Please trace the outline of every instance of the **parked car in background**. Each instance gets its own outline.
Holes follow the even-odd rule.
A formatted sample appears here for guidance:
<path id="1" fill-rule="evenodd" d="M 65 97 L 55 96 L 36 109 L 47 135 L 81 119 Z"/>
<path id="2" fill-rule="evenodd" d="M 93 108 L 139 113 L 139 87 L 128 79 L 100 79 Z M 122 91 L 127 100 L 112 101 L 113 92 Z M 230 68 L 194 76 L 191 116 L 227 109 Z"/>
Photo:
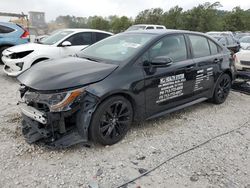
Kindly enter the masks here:
<path id="1" fill-rule="evenodd" d="M 240 50 L 240 43 L 232 36 L 233 35 L 229 33 L 217 32 L 207 32 L 209 33 L 205 33 L 207 34 L 215 39 L 219 42 L 224 46 L 226 47 L 233 52 L 236 53 Z"/>
<path id="2" fill-rule="evenodd" d="M 144 30 L 159 29 L 166 29 L 166 27 L 162 25 L 154 25 L 150 24 L 152 25 L 144 24 L 136 24 L 138 25 L 133 25 L 129 27 L 126 31 L 131 31 L 140 30 Z"/>
<path id="3" fill-rule="evenodd" d="M 242 49 L 247 49 L 250 45 L 250 36 L 245 36 L 239 39 L 240 45 Z"/>
<path id="4" fill-rule="evenodd" d="M 249 46 L 245 48 L 240 50 L 239 52 L 234 55 L 236 69 L 239 71 L 250 71 L 250 46 Z"/>
<path id="5" fill-rule="evenodd" d="M 96 42 L 108 37 L 113 34 L 108 32 L 98 30 L 86 29 L 64 29 L 56 32 L 40 42 L 39 44 L 35 43 L 31 43 L 17 46 L 9 48 L 3 51 L 2 60 L 4 63 L 4 72 L 10 76 L 16 76 L 28 69 L 33 65 L 39 62 L 50 59 L 55 59 L 57 58 L 75 54 L 77 52 Z"/>
<path id="6" fill-rule="evenodd" d="M 234 69 L 230 54 L 228 50 L 209 36 L 196 32 L 172 30 L 153 30 L 149 31 L 134 31 L 121 33 L 94 44 L 80 52 L 77 56 L 54 60 L 50 62 L 40 63 L 20 75 L 18 79 L 22 85 L 20 89 L 20 107 L 23 114 L 22 129 L 27 142 L 32 143 L 39 140 L 56 147 L 64 147 L 81 142 L 86 142 L 90 139 L 95 142 L 105 145 L 115 144 L 125 136 L 132 122 L 155 118 L 183 108 L 209 99 L 217 104 L 223 103 L 228 96 L 234 76 Z"/>
<path id="7" fill-rule="evenodd" d="M 0 63 L 2 63 L 1 56 L 2 58 L 2 52 L 6 49 L 12 46 L 18 45 L 20 44 L 24 44 L 29 42 L 29 32 L 26 30 L 21 26 L 17 24 L 9 22 L 0 22 Z"/>
<path id="8" fill-rule="evenodd" d="M 43 40 L 49 36 L 50 35 L 39 35 L 41 36 L 37 36 L 34 41 L 36 43 L 42 43 L 42 39 Z"/>
<path id="9" fill-rule="evenodd" d="M 239 40 L 243 37 L 248 36 L 250 36 L 250 33 L 248 32 L 244 33 L 237 33 L 235 36 L 236 39 Z"/>

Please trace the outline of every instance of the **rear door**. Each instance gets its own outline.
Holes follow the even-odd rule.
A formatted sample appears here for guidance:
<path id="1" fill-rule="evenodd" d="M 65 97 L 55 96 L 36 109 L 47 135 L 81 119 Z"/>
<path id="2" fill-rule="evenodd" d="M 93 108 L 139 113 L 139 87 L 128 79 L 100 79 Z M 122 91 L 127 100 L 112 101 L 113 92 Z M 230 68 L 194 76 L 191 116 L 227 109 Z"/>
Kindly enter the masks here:
<path id="1" fill-rule="evenodd" d="M 220 51 L 220 47 L 213 41 L 206 37 L 201 35 L 194 35 L 190 34 L 189 36 L 193 57 L 195 62 L 197 66 L 196 65 L 195 75 L 196 73 L 195 83 L 193 89 L 193 94 L 195 98 L 204 97 L 209 97 L 213 88 L 215 82 L 215 78 L 219 71 L 219 68 L 220 64 L 223 60 L 223 55 Z"/>
<path id="2" fill-rule="evenodd" d="M 182 104 L 190 100 L 191 92 L 190 88 L 193 88 L 195 75 L 194 68 L 195 70 L 195 64 L 189 56 L 188 50 L 186 46 L 186 41 L 184 35 L 180 34 L 175 35 L 169 35 L 165 37 L 160 40 L 155 44 L 145 53 L 143 57 L 145 78 L 145 90 L 146 106 L 147 116 L 153 116 L 153 115 Z M 173 62 L 172 64 L 166 67 L 154 67 L 149 63 L 156 57 L 160 57 L 164 56 L 172 58 Z"/>
<path id="3" fill-rule="evenodd" d="M 90 32 L 80 32 L 82 33 L 77 33 L 64 40 L 65 41 L 69 41 L 71 44 L 71 46 L 61 47 L 61 52 L 62 56 L 66 56 L 75 54 L 76 53 L 85 48 L 93 43 L 92 33 Z"/>

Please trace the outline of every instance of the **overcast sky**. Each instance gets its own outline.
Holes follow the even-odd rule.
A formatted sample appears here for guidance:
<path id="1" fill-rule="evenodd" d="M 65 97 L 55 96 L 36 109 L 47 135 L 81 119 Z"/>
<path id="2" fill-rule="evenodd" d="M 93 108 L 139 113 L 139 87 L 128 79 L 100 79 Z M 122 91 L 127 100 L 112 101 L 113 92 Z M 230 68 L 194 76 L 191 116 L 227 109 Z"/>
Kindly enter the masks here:
<path id="1" fill-rule="evenodd" d="M 206 0 L 176 0 L 172 1 L 162 0 L 0 0 L 0 12 L 4 12 L 19 13 L 23 12 L 26 14 L 30 11 L 42 11 L 46 13 L 46 22 L 55 19 L 59 15 L 68 15 L 81 16 L 85 17 L 97 15 L 103 16 L 116 15 L 122 16 L 123 15 L 130 17 L 134 17 L 141 11 L 145 9 L 152 8 L 157 8 L 159 7 L 165 10 L 167 10 L 177 5 L 185 9 L 189 9 L 205 2 L 210 2 L 212 3 L 216 1 Z M 250 9 L 250 0 L 220 0 L 220 3 L 224 6 L 220 9 L 230 10 L 234 7 L 239 6 L 243 9 Z M 7 18 L 0 17 L 0 21 L 6 20 Z"/>

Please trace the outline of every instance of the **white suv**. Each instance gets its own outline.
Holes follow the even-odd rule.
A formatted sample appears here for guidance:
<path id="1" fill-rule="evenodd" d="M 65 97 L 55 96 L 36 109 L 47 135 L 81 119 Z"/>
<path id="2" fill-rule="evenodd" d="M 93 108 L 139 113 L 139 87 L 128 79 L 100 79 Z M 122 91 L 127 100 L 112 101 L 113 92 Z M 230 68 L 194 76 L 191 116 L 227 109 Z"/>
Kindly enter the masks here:
<path id="1" fill-rule="evenodd" d="M 131 31 L 140 30 L 144 30 L 159 29 L 166 29 L 166 27 L 162 25 L 153 25 L 143 24 L 139 24 L 137 25 L 133 25 L 129 27 L 126 31 Z"/>
<path id="2" fill-rule="evenodd" d="M 33 65 L 39 62 L 50 59 L 54 59 L 67 56 L 72 55 L 76 53 L 90 45 L 114 34 L 107 32 L 98 30 L 86 29 L 64 29 L 56 32 L 40 42 L 39 44 L 34 43 L 30 43 L 16 46 L 9 48 L 3 51 L 2 56 L 2 60 L 4 64 L 4 72 L 10 76 L 17 76 L 23 72 L 28 69 Z"/>

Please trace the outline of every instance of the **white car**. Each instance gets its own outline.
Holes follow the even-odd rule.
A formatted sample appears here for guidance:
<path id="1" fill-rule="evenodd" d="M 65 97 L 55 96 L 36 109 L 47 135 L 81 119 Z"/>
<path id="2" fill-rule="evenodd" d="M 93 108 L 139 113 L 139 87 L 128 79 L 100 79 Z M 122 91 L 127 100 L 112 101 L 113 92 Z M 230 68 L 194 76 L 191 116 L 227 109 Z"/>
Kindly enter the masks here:
<path id="1" fill-rule="evenodd" d="M 166 29 L 166 27 L 162 25 L 154 25 L 150 24 L 152 25 L 144 24 L 136 24 L 138 25 L 133 25 L 129 27 L 126 31 L 131 31 L 140 30 L 144 30 L 159 29 Z"/>
<path id="2" fill-rule="evenodd" d="M 242 37 L 240 40 L 239 38 L 240 45 L 242 49 L 246 49 L 246 48 L 250 47 L 250 36 L 246 36 Z"/>
<path id="3" fill-rule="evenodd" d="M 235 54 L 235 65 L 237 70 L 240 71 L 250 71 L 250 47 L 247 47 L 245 50 L 241 49 L 238 53 Z"/>
<path id="4" fill-rule="evenodd" d="M 17 76 L 23 72 L 28 69 L 33 65 L 39 62 L 49 59 L 54 59 L 67 56 L 72 55 L 76 53 L 90 45 L 114 34 L 107 32 L 98 30 L 86 29 L 63 29 L 65 30 L 60 30 L 51 35 L 45 39 L 39 44 L 34 43 L 30 43 L 16 46 L 9 48 L 3 51 L 2 56 L 2 60 L 4 64 L 4 71 L 7 75 L 12 76 Z"/>

